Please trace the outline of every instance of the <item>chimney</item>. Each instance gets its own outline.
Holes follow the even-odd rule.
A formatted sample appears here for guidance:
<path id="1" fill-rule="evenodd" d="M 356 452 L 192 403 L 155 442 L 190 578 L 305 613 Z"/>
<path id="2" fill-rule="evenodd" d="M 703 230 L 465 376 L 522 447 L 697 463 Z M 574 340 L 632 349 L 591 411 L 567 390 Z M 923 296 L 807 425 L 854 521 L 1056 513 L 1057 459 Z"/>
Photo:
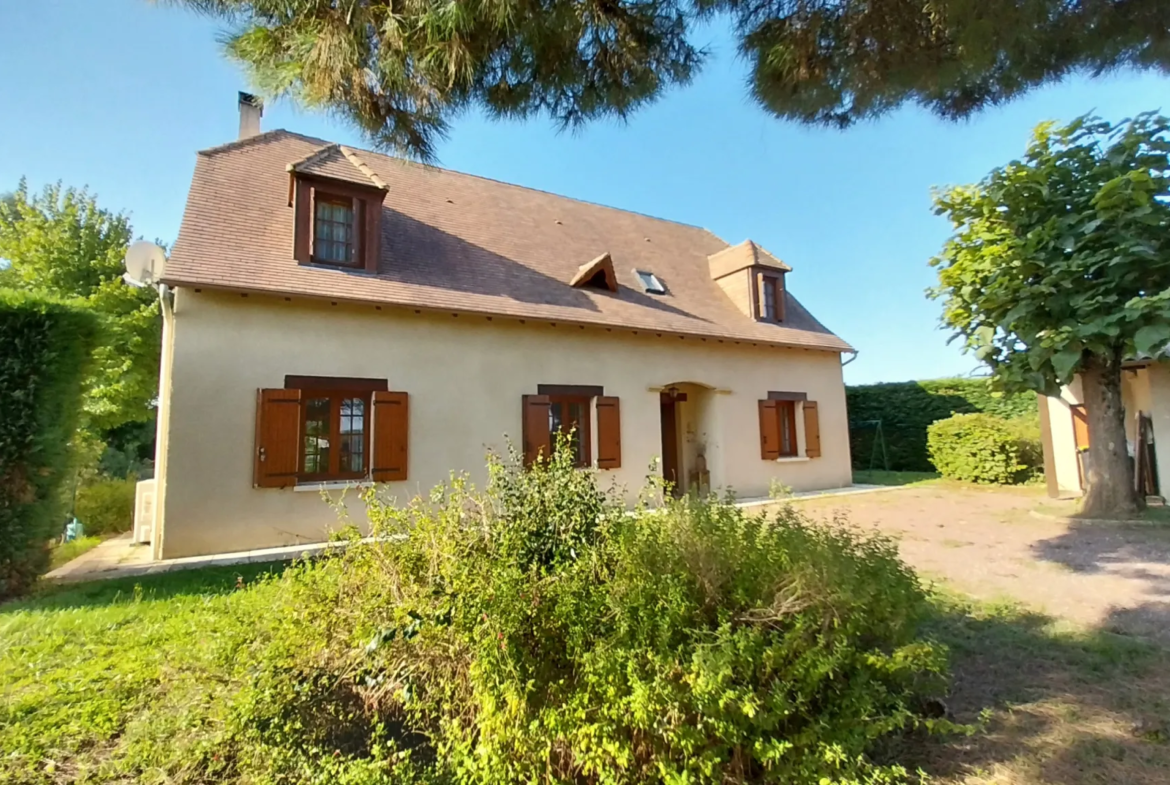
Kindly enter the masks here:
<path id="1" fill-rule="evenodd" d="M 249 93 L 239 92 L 238 97 L 239 119 L 239 139 L 243 140 L 254 136 L 260 133 L 260 124 L 262 113 L 262 104 L 259 98 Z"/>

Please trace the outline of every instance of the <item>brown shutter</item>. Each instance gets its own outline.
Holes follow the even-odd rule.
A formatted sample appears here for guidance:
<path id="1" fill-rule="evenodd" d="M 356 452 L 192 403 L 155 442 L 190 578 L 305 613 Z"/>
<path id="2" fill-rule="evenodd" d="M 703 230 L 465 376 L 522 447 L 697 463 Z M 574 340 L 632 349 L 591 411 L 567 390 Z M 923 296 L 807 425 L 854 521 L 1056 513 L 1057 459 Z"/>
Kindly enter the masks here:
<path id="1" fill-rule="evenodd" d="M 805 401 L 803 405 L 806 452 L 807 457 L 816 458 L 821 456 L 821 444 L 817 403 L 813 401 Z"/>
<path id="2" fill-rule="evenodd" d="M 382 206 L 382 194 L 378 196 L 363 200 L 365 212 L 363 240 L 364 267 L 367 272 L 377 273 L 380 254 Z"/>
<path id="3" fill-rule="evenodd" d="M 364 229 L 366 225 L 365 208 L 365 200 L 355 197 L 351 197 L 351 208 L 352 222 L 351 235 L 353 246 L 351 263 L 357 266 L 365 266 L 365 254 L 366 243 L 364 233 Z"/>
<path id="4" fill-rule="evenodd" d="M 618 398 L 611 396 L 598 396 L 596 400 L 598 440 L 598 469 L 616 469 L 621 467 L 620 407 Z"/>
<path id="5" fill-rule="evenodd" d="M 779 402 L 771 400 L 759 400 L 759 417 L 761 452 L 762 459 L 772 460 L 780 457 L 779 427 Z"/>
<path id="6" fill-rule="evenodd" d="M 776 280 L 776 313 L 778 322 L 784 322 L 786 318 L 786 306 L 787 302 L 786 289 L 786 274 L 781 271 Z"/>
<path id="7" fill-rule="evenodd" d="M 295 183 L 294 194 L 294 239 L 293 256 L 298 263 L 305 264 L 311 262 L 312 218 L 312 188 L 307 182 L 298 178 Z"/>
<path id="8" fill-rule="evenodd" d="M 1077 451 L 1087 450 L 1090 444 L 1088 420 L 1086 405 L 1078 404 L 1070 406 L 1073 421 L 1074 437 L 1074 444 Z"/>
<path id="9" fill-rule="evenodd" d="M 405 481 L 408 477 L 408 446 L 409 428 L 408 393 L 391 391 L 373 391 L 372 396 L 371 476 L 374 482 Z"/>
<path id="10" fill-rule="evenodd" d="M 523 409 L 523 444 L 524 462 L 526 466 L 532 465 L 543 451 L 547 459 L 550 442 L 549 420 L 550 408 L 550 397 L 543 395 L 524 395 L 522 399 Z"/>
<path id="11" fill-rule="evenodd" d="M 293 389 L 260 389 L 257 395 L 257 411 L 253 485 L 257 487 L 287 487 L 295 485 L 299 469 L 301 410 L 300 403 L 301 391 Z"/>

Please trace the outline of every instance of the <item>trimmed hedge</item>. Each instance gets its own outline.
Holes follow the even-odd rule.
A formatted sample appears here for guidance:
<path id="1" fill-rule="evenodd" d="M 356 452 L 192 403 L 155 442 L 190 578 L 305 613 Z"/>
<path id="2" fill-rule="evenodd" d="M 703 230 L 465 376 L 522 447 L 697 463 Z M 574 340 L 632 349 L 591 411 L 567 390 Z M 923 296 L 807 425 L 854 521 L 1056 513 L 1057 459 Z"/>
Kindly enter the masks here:
<path id="1" fill-rule="evenodd" d="M 62 485 L 70 469 L 69 447 L 80 409 L 83 379 L 98 329 L 97 319 L 90 313 L 65 303 L 9 290 L 0 290 L 0 533 L 0 599 L 23 591 L 48 567 L 48 541 L 64 522 Z"/>
<path id="2" fill-rule="evenodd" d="M 74 515 L 83 524 L 85 533 L 91 535 L 115 534 L 130 531 L 133 526 L 134 506 L 137 480 L 134 476 L 123 479 L 103 478 L 82 486 L 78 491 L 74 506 Z"/>
<path id="3" fill-rule="evenodd" d="M 928 446 L 931 459 L 944 477 L 961 481 L 989 484 L 1011 484 L 1025 482 L 1037 473 L 1037 461 L 1041 462 L 1038 426 L 1033 429 L 1027 421 L 1013 421 L 983 413 L 955 414 L 929 426 Z"/>
<path id="4" fill-rule="evenodd" d="M 993 392 L 988 379 L 941 379 L 935 380 L 853 386 L 847 388 L 846 393 L 850 425 L 851 450 L 854 469 L 869 469 L 873 458 L 876 428 L 868 424 L 880 419 L 889 462 L 889 467 L 882 465 L 879 448 L 878 463 L 871 467 L 901 471 L 935 471 L 927 450 L 927 430 L 932 423 L 958 413 L 986 412 L 1006 419 L 1029 418 L 1038 421 L 1038 408 L 1035 394 L 1006 395 Z"/>

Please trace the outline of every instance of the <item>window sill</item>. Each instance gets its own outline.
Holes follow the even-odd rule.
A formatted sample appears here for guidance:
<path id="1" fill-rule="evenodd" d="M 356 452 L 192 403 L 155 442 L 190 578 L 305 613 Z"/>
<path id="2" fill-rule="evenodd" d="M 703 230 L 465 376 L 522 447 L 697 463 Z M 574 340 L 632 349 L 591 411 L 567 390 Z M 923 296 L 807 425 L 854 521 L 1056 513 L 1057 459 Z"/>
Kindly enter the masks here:
<path id="1" fill-rule="evenodd" d="M 788 456 L 774 459 L 774 462 L 779 463 L 790 463 L 807 462 L 811 460 L 808 456 Z"/>
<path id="2" fill-rule="evenodd" d="M 367 478 L 360 480 L 346 480 L 324 481 L 309 482 L 299 483 L 292 488 L 294 492 L 316 492 L 318 493 L 326 491 L 359 489 L 371 483 Z"/>

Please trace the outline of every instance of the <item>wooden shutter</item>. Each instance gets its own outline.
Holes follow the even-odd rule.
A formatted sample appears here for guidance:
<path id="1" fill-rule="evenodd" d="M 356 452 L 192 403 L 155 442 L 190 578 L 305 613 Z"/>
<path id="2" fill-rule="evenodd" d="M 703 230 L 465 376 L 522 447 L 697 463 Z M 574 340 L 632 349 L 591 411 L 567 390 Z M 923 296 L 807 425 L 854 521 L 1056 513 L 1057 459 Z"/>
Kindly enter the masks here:
<path id="1" fill-rule="evenodd" d="M 524 395 L 522 399 L 523 410 L 522 415 L 524 464 L 530 467 L 544 451 L 546 459 L 550 443 L 549 419 L 550 411 L 550 397 L 545 395 Z"/>
<path id="2" fill-rule="evenodd" d="M 300 461 L 301 391 L 294 389 L 260 389 L 257 394 L 257 413 L 256 418 L 253 487 L 288 487 L 296 484 Z"/>
<path id="3" fill-rule="evenodd" d="M 821 443 L 819 427 L 818 407 L 816 401 L 804 401 L 803 408 L 806 454 L 810 458 L 816 458 L 821 456 Z"/>
<path id="4" fill-rule="evenodd" d="M 293 256 L 298 263 L 305 264 L 310 263 L 312 254 L 313 192 L 312 187 L 302 179 L 296 177 L 294 189 L 294 239 Z"/>
<path id="5" fill-rule="evenodd" d="M 383 202 L 383 196 L 380 192 L 377 196 L 362 200 L 364 216 L 362 240 L 364 267 L 367 272 L 377 273 L 380 256 L 382 230 L 381 225 Z"/>
<path id="6" fill-rule="evenodd" d="M 610 396 L 598 396 L 596 400 L 598 440 L 598 469 L 616 469 L 621 467 L 620 407 L 618 398 Z"/>
<path id="7" fill-rule="evenodd" d="M 373 391 L 372 395 L 371 478 L 375 482 L 405 481 L 408 477 L 408 454 L 409 420 L 408 393 L 391 391 Z"/>
<path id="8" fill-rule="evenodd" d="M 1070 406 L 1073 421 L 1074 439 L 1075 449 L 1080 451 L 1089 449 L 1089 430 L 1086 405 L 1078 404 Z"/>
<path id="9" fill-rule="evenodd" d="M 759 418 L 761 453 L 762 460 L 774 460 L 780 456 L 779 426 L 779 402 L 771 400 L 759 400 Z"/>

